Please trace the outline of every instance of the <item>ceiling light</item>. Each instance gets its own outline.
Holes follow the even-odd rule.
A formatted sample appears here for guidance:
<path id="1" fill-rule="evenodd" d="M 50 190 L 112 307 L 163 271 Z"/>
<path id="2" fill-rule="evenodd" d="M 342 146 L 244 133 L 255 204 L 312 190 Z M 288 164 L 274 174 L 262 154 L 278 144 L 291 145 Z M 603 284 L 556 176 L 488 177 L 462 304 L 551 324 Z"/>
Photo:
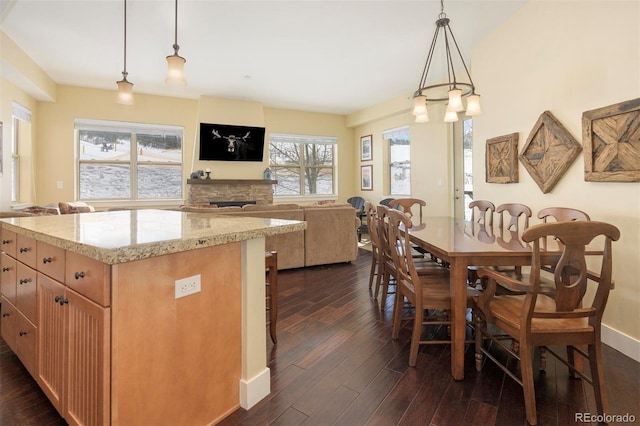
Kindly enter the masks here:
<path id="1" fill-rule="evenodd" d="M 425 65 L 419 83 L 418 88 L 414 93 L 414 108 L 413 112 L 415 116 L 424 115 L 420 108 L 425 107 L 431 102 L 437 102 L 448 101 L 447 111 L 444 122 L 457 121 L 457 112 L 465 110 L 461 99 L 467 97 L 467 107 L 466 114 L 470 116 L 481 114 L 479 99 L 481 97 L 475 93 L 475 87 L 454 35 L 449 25 L 450 21 L 444 12 L 443 0 L 441 0 L 441 11 L 436 22 L 436 28 Z M 441 31 L 442 33 L 448 79 L 446 83 L 427 84 L 427 77 Z M 455 71 L 454 65 L 461 65 L 464 69 L 466 76 L 466 80 L 458 80 Z M 454 62 L 451 49 L 452 45 L 456 47 L 453 53 L 457 53 L 459 60 Z"/>
<path id="2" fill-rule="evenodd" d="M 168 65 L 168 72 L 165 80 L 165 84 L 173 86 L 186 86 L 187 83 L 184 74 L 184 66 L 186 59 L 178 55 L 179 47 L 177 40 L 177 25 L 178 5 L 178 1 L 175 0 L 175 37 L 173 46 L 174 54 L 166 57 Z"/>
<path id="3" fill-rule="evenodd" d="M 122 73 L 123 79 L 117 82 L 118 88 L 117 103 L 125 105 L 134 105 L 133 90 L 133 84 L 127 80 L 126 61 L 126 49 L 127 41 L 126 43 L 127 25 L 126 26 L 127 9 L 126 0 L 124 0 L 124 68 Z"/>

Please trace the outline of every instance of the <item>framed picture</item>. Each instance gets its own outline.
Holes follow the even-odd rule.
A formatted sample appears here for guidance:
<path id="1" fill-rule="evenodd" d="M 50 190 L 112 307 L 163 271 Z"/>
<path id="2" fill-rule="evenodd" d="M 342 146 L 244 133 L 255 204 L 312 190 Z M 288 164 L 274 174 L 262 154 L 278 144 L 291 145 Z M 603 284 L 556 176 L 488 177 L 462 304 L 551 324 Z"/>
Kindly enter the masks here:
<path id="1" fill-rule="evenodd" d="M 518 182 L 518 156 L 517 147 L 519 136 L 518 132 L 506 135 L 500 136 L 486 140 L 486 183 L 513 183 Z"/>
<path id="2" fill-rule="evenodd" d="M 373 165 L 366 165 L 361 167 L 361 190 L 373 190 Z"/>
<path id="3" fill-rule="evenodd" d="M 585 181 L 606 182 L 640 182 L 640 154 L 637 147 L 637 142 L 640 135 L 640 98 L 584 112 L 582 118 Z"/>
<path id="4" fill-rule="evenodd" d="M 368 161 L 372 160 L 372 135 L 361 136 L 360 141 L 361 157 L 361 161 Z"/>

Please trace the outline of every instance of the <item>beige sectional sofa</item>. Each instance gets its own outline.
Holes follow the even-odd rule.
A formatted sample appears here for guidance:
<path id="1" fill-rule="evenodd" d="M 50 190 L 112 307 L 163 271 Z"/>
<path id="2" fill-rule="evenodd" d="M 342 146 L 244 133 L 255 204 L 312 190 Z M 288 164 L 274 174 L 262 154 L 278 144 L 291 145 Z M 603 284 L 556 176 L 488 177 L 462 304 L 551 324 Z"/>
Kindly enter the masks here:
<path id="1" fill-rule="evenodd" d="M 278 269 L 287 269 L 344 262 L 350 262 L 356 259 L 358 251 L 357 238 L 357 230 L 360 222 L 356 215 L 355 209 L 346 203 L 336 203 L 319 205 L 277 204 L 265 205 L 246 205 L 242 207 L 205 208 L 191 207 L 182 207 L 183 211 L 203 213 L 232 215 L 293 220 L 303 220 L 307 222 L 307 230 L 266 237 L 266 251 L 274 250 L 278 252 Z"/>

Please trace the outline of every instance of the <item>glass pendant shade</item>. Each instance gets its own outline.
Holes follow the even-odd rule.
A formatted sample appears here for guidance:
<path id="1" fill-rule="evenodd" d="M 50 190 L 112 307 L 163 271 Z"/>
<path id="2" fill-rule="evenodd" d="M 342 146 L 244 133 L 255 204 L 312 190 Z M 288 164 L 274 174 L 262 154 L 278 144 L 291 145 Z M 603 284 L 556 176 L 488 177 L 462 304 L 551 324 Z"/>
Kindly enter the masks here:
<path id="1" fill-rule="evenodd" d="M 176 54 L 165 57 L 167 58 L 168 70 L 167 75 L 165 80 L 165 84 L 173 86 L 186 86 L 187 83 L 184 74 L 184 66 L 186 59 Z"/>
<path id="2" fill-rule="evenodd" d="M 427 112 L 426 111 L 422 114 L 420 114 L 416 115 L 415 122 L 418 123 L 424 123 L 429 121 L 429 117 Z"/>
<path id="3" fill-rule="evenodd" d="M 457 112 L 452 110 L 448 107 L 444 117 L 444 122 L 454 122 L 458 121 L 458 117 Z"/>
<path id="4" fill-rule="evenodd" d="M 413 100 L 413 115 L 426 115 L 427 113 L 426 100 L 426 96 L 416 96 Z"/>
<path id="5" fill-rule="evenodd" d="M 448 109 L 456 112 L 463 111 L 464 107 L 462 103 L 462 89 L 453 89 L 448 92 L 449 99 L 448 102 Z"/>
<path id="6" fill-rule="evenodd" d="M 480 105 L 480 95 L 474 94 L 467 96 L 467 104 L 466 115 L 469 116 L 474 116 L 481 115 L 482 113 Z"/>
<path id="7" fill-rule="evenodd" d="M 122 81 L 117 81 L 118 89 L 117 99 L 117 103 L 124 105 L 134 105 L 133 88 L 133 84 L 126 80 L 124 77 Z"/>

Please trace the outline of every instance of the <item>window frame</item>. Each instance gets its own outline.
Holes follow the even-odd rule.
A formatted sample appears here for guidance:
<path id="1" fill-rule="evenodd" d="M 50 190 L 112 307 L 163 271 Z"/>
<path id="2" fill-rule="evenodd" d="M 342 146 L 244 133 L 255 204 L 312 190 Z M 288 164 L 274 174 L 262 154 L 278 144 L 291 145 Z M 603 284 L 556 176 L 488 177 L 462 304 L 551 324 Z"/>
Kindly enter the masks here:
<path id="1" fill-rule="evenodd" d="M 276 194 L 277 185 L 274 186 L 274 198 L 281 201 L 290 200 L 304 200 L 311 201 L 316 200 L 337 199 L 338 178 L 337 177 L 338 164 L 337 152 L 337 137 L 327 136 L 278 133 L 269 133 L 269 148 L 268 167 L 270 168 L 275 179 L 277 179 L 277 169 L 289 169 L 294 168 L 298 170 L 300 192 L 297 194 Z M 305 164 L 305 155 L 300 155 L 296 166 L 289 164 L 277 165 L 279 164 L 273 164 L 271 155 L 273 143 L 294 143 L 299 145 L 298 150 L 302 152 L 301 145 L 314 144 L 323 144 L 332 146 L 331 164 L 315 166 L 309 166 Z M 332 190 L 331 194 L 306 194 L 306 175 L 305 168 L 314 167 L 324 169 L 331 169 L 331 180 Z"/>
<path id="2" fill-rule="evenodd" d="M 104 120 L 76 119 L 74 123 L 74 133 L 76 157 L 75 162 L 75 196 L 77 200 L 88 202 L 97 207 L 157 206 L 180 204 L 184 204 L 184 155 L 185 151 L 184 142 L 184 127 L 180 126 L 125 122 Z M 81 164 L 94 164 L 127 166 L 129 171 L 129 186 L 130 192 L 129 197 L 107 198 L 81 198 L 80 190 L 81 170 Z M 119 161 L 107 160 L 91 160 L 81 159 L 80 149 L 80 134 L 81 130 L 90 131 L 105 131 L 123 133 L 130 133 L 130 153 L 128 159 Z M 180 196 L 163 198 L 140 198 L 139 193 L 138 170 L 139 166 L 164 166 L 162 165 L 180 166 Z M 170 135 L 175 135 L 179 137 L 181 146 L 180 161 L 155 161 L 151 162 L 138 160 L 138 134 L 146 134 L 144 133 Z"/>

